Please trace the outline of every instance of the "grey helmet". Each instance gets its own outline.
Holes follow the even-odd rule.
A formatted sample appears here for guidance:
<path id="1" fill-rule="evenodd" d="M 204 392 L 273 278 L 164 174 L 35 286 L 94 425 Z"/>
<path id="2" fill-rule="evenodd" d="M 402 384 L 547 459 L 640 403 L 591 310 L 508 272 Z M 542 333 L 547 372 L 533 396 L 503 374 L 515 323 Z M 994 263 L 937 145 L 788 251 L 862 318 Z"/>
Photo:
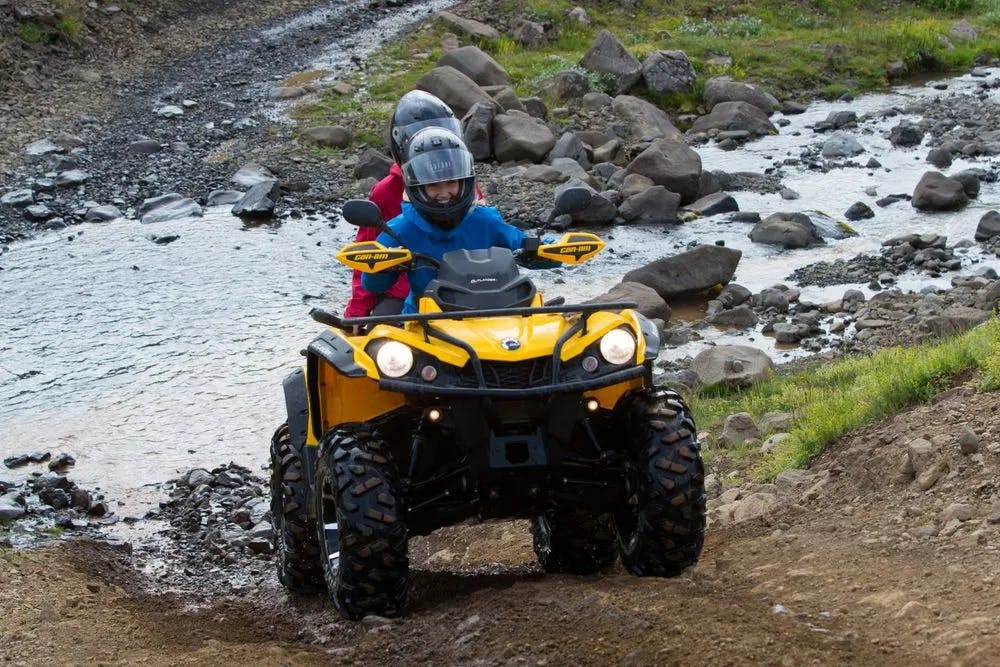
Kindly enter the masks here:
<path id="1" fill-rule="evenodd" d="M 390 121 L 390 149 L 394 160 L 401 165 L 406 159 L 405 149 L 407 144 L 418 131 L 426 127 L 443 127 L 461 136 L 461 125 L 450 107 L 444 102 L 432 94 L 417 89 L 403 95 L 398 102 Z"/>
<path id="2" fill-rule="evenodd" d="M 474 158 L 458 135 L 451 131 L 440 127 L 427 127 L 417 132 L 411 139 L 406 148 L 406 160 L 401 166 L 405 190 L 410 202 L 425 220 L 443 229 L 453 229 L 463 220 L 473 206 L 476 195 Z M 429 184 L 453 180 L 459 183 L 457 196 L 449 202 L 443 203 L 428 197 L 425 186 Z"/>

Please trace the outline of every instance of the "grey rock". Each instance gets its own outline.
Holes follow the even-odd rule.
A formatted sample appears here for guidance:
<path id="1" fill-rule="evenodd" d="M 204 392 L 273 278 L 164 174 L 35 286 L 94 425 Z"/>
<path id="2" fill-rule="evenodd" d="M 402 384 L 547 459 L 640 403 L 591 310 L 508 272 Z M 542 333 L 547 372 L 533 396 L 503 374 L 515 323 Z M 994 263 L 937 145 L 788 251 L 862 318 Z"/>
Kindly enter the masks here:
<path id="1" fill-rule="evenodd" d="M 458 118 L 463 118 L 477 102 L 491 102 L 492 98 L 474 81 L 464 73 L 450 66 L 439 66 L 420 77 L 415 84 L 416 88 L 435 95 L 449 105 Z"/>
<path id="2" fill-rule="evenodd" d="M 556 138 L 547 125 L 526 113 L 512 111 L 495 117 L 493 124 L 494 156 L 500 162 L 529 160 L 536 163 L 542 161 L 556 143 Z"/>
<path id="3" fill-rule="evenodd" d="M 581 59 L 580 64 L 585 68 L 591 71 L 606 75 L 612 80 L 612 94 L 625 93 L 635 85 L 641 77 L 643 72 L 642 65 L 609 30 L 603 30 L 598 33 L 591 46 Z"/>
<path id="4" fill-rule="evenodd" d="M 638 173 L 647 177 L 654 183 L 680 195 L 682 204 L 692 202 L 697 198 L 700 187 L 702 166 L 700 156 L 682 140 L 671 138 L 663 138 L 653 142 L 626 167 L 626 174 Z"/>
<path id="5" fill-rule="evenodd" d="M 680 140 L 683 134 L 675 127 L 666 113 L 656 106 L 640 98 L 628 95 L 619 95 L 612 101 L 612 111 L 626 123 L 628 138 L 639 141 L 647 141 L 661 138 L 674 137 Z"/>
<path id="6" fill-rule="evenodd" d="M 708 217 L 724 213 L 739 211 L 739 207 L 735 198 L 730 194 L 723 192 L 718 192 L 704 196 L 683 207 L 682 211 L 694 213 L 702 217 Z"/>
<path id="7" fill-rule="evenodd" d="M 974 239 L 978 242 L 987 241 L 995 237 L 1000 236 L 1000 211 L 992 210 L 984 214 L 980 219 L 974 234 Z"/>
<path id="8" fill-rule="evenodd" d="M 695 133 L 717 130 L 729 132 L 746 132 L 753 136 L 763 136 L 771 134 L 777 134 L 777 129 L 770 121 L 766 112 L 754 105 L 743 101 L 728 101 L 715 104 L 708 115 L 699 117 L 692 126 L 690 132 Z M 739 138 L 743 135 L 730 135 L 730 138 Z M 719 139 L 724 140 L 726 136 Z"/>
<path id="9" fill-rule="evenodd" d="M 681 195 L 670 191 L 660 185 L 655 185 L 627 198 L 618 208 L 618 215 L 626 222 L 649 223 L 670 223 L 678 221 L 677 210 Z"/>
<path id="10" fill-rule="evenodd" d="M 489 55 L 474 45 L 469 45 L 454 49 L 445 53 L 437 62 L 437 66 L 450 66 L 463 73 L 480 86 L 511 85 L 511 78 L 499 63 Z"/>
<path id="11" fill-rule="evenodd" d="M 854 221 L 872 218 L 875 216 L 874 211 L 863 202 L 858 201 L 851 205 L 844 214 L 845 218 L 850 221 Z"/>
<path id="12" fill-rule="evenodd" d="M 622 280 L 641 283 L 651 287 L 667 301 L 677 297 L 697 294 L 713 286 L 730 283 L 742 254 L 740 250 L 717 245 L 700 245 L 676 255 L 665 257 L 654 261 L 644 266 L 626 273 Z"/>
<path id="13" fill-rule="evenodd" d="M 9 191 L 0 198 L 0 204 L 8 205 L 16 208 L 21 207 L 26 207 L 34 203 L 35 199 L 35 194 L 33 190 L 29 189 L 20 189 Z"/>
<path id="14" fill-rule="evenodd" d="M 353 134 L 350 129 L 340 125 L 332 126 L 317 126 L 308 128 L 302 131 L 302 136 L 308 141 L 321 147 L 344 148 L 350 145 L 353 138 Z"/>
<path id="15" fill-rule="evenodd" d="M 537 92 L 540 97 L 557 103 L 572 99 L 580 98 L 590 93 L 590 82 L 582 73 L 572 70 L 566 70 L 555 73 L 539 82 Z"/>
<path id="16" fill-rule="evenodd" d="M 500 39 L 501 35 L 496 29 L 482 22 L 462 17 L 447 11 L 440 11 L 435 16 L 452 29 L 473 38 L 478 39 L 496 40 Z"/>
<path id="17" fill-rule="evenodd" d="M 604 294 L 591 299 L 588 303 L 605 303 L 623 301 L 635 301 L 638 305 L 637 310 L 642 314 L 651 319 L 657 319 L 668 322 L 672 314 L 670 307 L 653 289 L 640 283 L 628 282 L 623 282 L 616 285 Z"/>
<path id="18" fill-rule="evenodd" d="M 393 163 L 391 158 L 372 148 L 367 148 L 358 157 L 353 173 L 355 179 L 373 178 L 377 181 L 385 177 L 388 173 Z"/>
<path id="19" fill-rule="evenodd" d="M 243 199 L 244 193 L 236 190 L 213 190 L 208 196 L 206 200 L 206 206 L 212 207 L 213 206 L 232 205 Z"/>
<path id="20" fill-rule="evenodd" d="M 949 211 L 963 208 L 968 202 L 968 197 L 961 182 L 947 177 L 939 172 L 926 172 L 915 187 L 910 204 L 915 208 L 926 211 Z"/>
<path id="21" fill-rule="evenodd" d="M 183 198 L 180 194 L 173 193 L 144 200 L 137 211 L 142 224 L 151 224 L 193 217 L 200 217 L 203 212 L 201 207 L 193 200 L 189 198 Z"/>
<path id="22" fill-rule="evenodd" d="M 852 135 L 842 132 L 837 132 L 825 141 L 821 151 L 822 156 L 829 158 L 851 157 L 863 153 L 865 149 Z"/>
<path id="23" fill-rule="evenodd" d="M 271 180 L 277 177 L 265 167 L 250 164 L 242 167 L 232 176 L 230 180 L 240 186 L 246 187 L 250 187 L 262 181 Z"/>
<path id="24" fill-rule="evenodd" d="M 115 205 L 103 205 L 89 208 L 84 216 L 86 221 L 91 222 L 104 222 L 113 220 L 123 217 L 121 212 Z"/>
<path id="25" fill-rule="evenodd" d="M 162 145 L 158 141 L 148 140 L 139 140 L 131 142 L 127 148 L 127 152 L 137 155 L 149 155 L 159 153 L 162 149 Z"/>
<path id="26" fill-rule="evenodd" d="M 56 186 L 65 187 L 70 187 L 82 184 L 89 179 L 89 174 L 86 172 L 79 169 L 74 169 L 60 172 L 55 181 Z"/>
<path id="27" fill-rule="evenodd" d="M 276 180 L 260 182 L 251 187 L 241 200 L 234 205 L 231 210 L 232 215 L 242 218 L 255 219 L 270 218 L 273 214 L 276 203 L 281 196 L 281 191 Z"/>
<path id="28" fill-rule="evenodd" d="M 963 426 L 958 439 L 960 450 L 963 454 L 974 454 L 979 452 L 980 448 L 980 438 L 968 425 Z"/>
<path id="29" fill-rule="evenodd" d="M 754 242 L 783 246 L 785 248 L 799 248 L 817 245 L 823 242 L 809 216 L 802 213 L 782 213 L 774 213 L 755 225 L 749 236 Z"/>
<path id="30" fill-rule="evenodd" d="M 493 121 L 497 111 L 497 105 L 493 102 L 477 102 L 462 120 L 463 136 L 464 142 L 476 161 L 486 161 L 493 155 Z"/>
<path id="31" fill-rule="evenodd" d="M 697 77 L 696 73 L 689 59 L 683 51 L 675 50 L 667 51 L 655 50 L 648 54 L 642 66 L 642 73 L 647 89 L 660 93 L 671 92 L 686 92 L 691 90 Z"/>

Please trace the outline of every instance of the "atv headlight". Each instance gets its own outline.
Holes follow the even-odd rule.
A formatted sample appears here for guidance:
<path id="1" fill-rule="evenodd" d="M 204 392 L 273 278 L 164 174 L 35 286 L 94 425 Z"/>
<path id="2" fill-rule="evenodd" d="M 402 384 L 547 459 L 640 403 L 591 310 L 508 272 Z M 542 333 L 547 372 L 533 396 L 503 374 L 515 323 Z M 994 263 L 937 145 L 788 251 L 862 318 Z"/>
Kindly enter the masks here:
<path id="1" fill-rule="evenodd" d="M 621 365 L 626 363 L 634 359 L 636 348 L 636 341 L 630 333 L 621 328 L 610 331 L 601 338 L 599 347 L 601 354 L 605 360 L 612 364 Z"/>
<path id="2" fill-rule="evenodd" d="M 414 359 L 412 349 L 401 342 L 390 340 L 381 345 L 376 354 L 376 364 L 382 375 L 392 378 L 398 378 L 408 373 L 413 367 Z"/>

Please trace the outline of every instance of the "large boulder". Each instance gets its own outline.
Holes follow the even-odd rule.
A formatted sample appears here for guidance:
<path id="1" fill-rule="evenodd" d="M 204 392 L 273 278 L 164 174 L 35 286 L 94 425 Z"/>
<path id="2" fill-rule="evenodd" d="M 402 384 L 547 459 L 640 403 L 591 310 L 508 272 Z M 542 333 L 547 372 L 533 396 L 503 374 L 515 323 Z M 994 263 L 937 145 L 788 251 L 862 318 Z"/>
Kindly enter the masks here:
<path id="1" fill-rule="evenodd" d="M 616 214 L 615 204 L 607 193 L 600 193 L 588 183 L 577 178 L 573 178 L 556 189 L 556 195 L 566 189 L 576 187 L 584 187 L 591 191 L 592 195 L 590 205 L 583 210 L 573 213 L 572 217 L 573 223 L 592 224 L 605 224 L 613 221 Z"/>
<path id="2" fill-rule="evenodd" d="M 559 102 L 570 99 L 580 98 L 590 92 L 590 82 L 582 73 L 571 70 L 565 70 L 556 73 L 542 80 L 538 85 L 537 93 L 540 98 L 555 102 Z"/>
<path id="3" fill-rule="evenodd" d="M 450 66 L 465 74 L 474 81 L 481 86 L 506 85 L 511 84 L 511 78 L 501 65 L 489 55 L 474 45 L 470 45 L 457 48 L 447 52 L 438 60 L 437 66 Z"/>
<path id="4" fill-rule="evenodd" d="M 654 105 L 637 97 L 626 95 L 619 95 L 613 99 L 612 106 L 613 112 L 626 123 L 628 138 L 639 141 L 670 137 L 681 137 L 681 133 L 672 123 L 666 113 Z"/>
<path id="5" fill-rule="evenodd" d="M 693 213 L 701 217 L 708 217 L 724 213 L 739 211 L 739 206 L 735 198 L 730 194 L 723 192 L 716 192 L 703 196 L 684 207 L 682 211 Z"/>
<path id="6" fill-rule="evenodd" d="M 693 202 L 699 195 L 702 165 L 700 156 L 682 140 L 670 138 L 657 140 L 626 166 L 626 174 L 640 174 L 650 179 L 654 184 L 664 186 L 667 190 L 680 194 L 682 204 Z"/>
<path id="7" fill-rule="evenodd" d="M 852 157 L 860 154 L 864 152 L 864 148 L 856 138 L 845 132 L 835 132 L 832 136 L 825 141 L 821 150 L 822 156 L 828 158 Z"/>
<path id="8" fill-rule="evenodd" d="M 588 156 L 586 147 L 581 139 L 574 132 L 564 132 L 559 138 L 549 154 L 548 158 L 550 162 L 559 158 L 569 158 L 575 161 L 585 169 L 590 168 L 591 164 Z"/>
<path id="9" fill-rule="evenodd" d="M 623 282 L 616 285 L 604 294 L 591 299 L 588 303 L 604 303 L 626 301 L 636 302 L 638 312 L 652 319 L 660 319 L 665 323 L 669 321 L 672 313 L 670 306 L 651 287 L 635 282 Z"/>
<path id="10" fill-rule="evenodd" d="M 440 66 L 431 70 L 418 79 L 414 88 L 433 94 L 448 104 L 459 118 L 464 117 L 473 106 L 479 101 L 492 102 L 492 97 L 467 75 L 451 66 Z"/>
<path id="11" fill-rule="evenodd" d="M 201 217 L 203 213 L 201 206 L 192 199 L 184 197 L 176 193 L 172 193 L 146 199 L 142 202 L 137 211 L 142 224 L 151 224 L 193 217 Z"/>
<path id="12" fill-rule="evenodd" d="M 969 200 L 962 183 L 958 180 L 950 178 L 936 171 L 932 171 L 924 174 L 916 186 L 911 201 L 912 207 L 925 211 L 950 211 L 959 209 L 967 205 Z"/>
<path id="13" fill-rule="evenodd" d="M 628 272 L 623 278 L 623 282 L 639 282 L 652 288 L 663 298 L 668 301 L 673 298 L 700 293 L 716 285 L 723 285 L 731 281 L 742 254 L 741 250 L 715 245 L 700 245 L 673 256 L 665 257 Z"/>
<path id="14" fill-rule="evenodd" d="M 756 347 L 737 345 L 720 345 L 707 348 L 698 354 L 692 362 L 691 370 L 698 376 L 700 382 L 707 387 L 718 385 L 737 387 L 747 387 L 770 376 L 774 368 L 774 363 L 766 353 Z"/>
<path id="15" fill-rule="evenodd" d="M 680 197 L 677 193 L 671 192 L 661 185 L 656 185 L 631 196 L 626 199 L 618 208 L 618 215 L 624 222 L 651 223 L 673 223 L 678 221 L 677 213 Z"/>
<path id="16" fill-rule="evenodd" d="M 765 244 L 780 245 L 786 248 L 797 248 L 808 247 L 824 243 L 815 226 L 809 216 L 803 213 L 791 213 L 779 212 L 771 215 L 757 223 L 748 235 L 752 241 Z"/>
<path id="17" fill-rule="evenodd" d="M 494 155 L 499 162 L 530 160 L 534 162 L 541 162 L 556 144 L 556 138 L 549 127 L 542 121 L 526 113 L 513 110 L 507 113 L 498 115 L 493 119 L 493 133 Z"/>
<path id="18" fill-rule="evenodd" d="M 977 242 L 987 241 L 992 238 L 1000 235 L 1000 214 L 995 210 L 991 210 L 982 216 L 976 228 L 974 237 Z"/>
<path id="19" fill-rule="evenodd" d="M 491 102 L 477 102 L 470 110 L 462 120 L 463 140 L 469 150 L 477 161 L 486 161 L 493 155 L 493 121 L 497 112 L 496 104 Z"/>
<path id="20" fill-rule="evenodd" d="M 720 102 L 714 106 L 709 114 L 696 119 L 691 128 L 691 132 L 706 132 L 711 129 L 716 129 L 722 131 L 745 131 L 754 136 L 764 136 L 770 134 L 777 134 L 777 128 L 770 122 L 766 113 L 754 105 L 740 101 Z"/>
<path id="21" fill-rule="evenodd" d="M 281 195 L 281 191 L 276 179 L 255 184 L 231 209 L 232 215 L 246 219 L 266 219 L 272 217 L 277 202 Z"/>
<path id="22" fill-rule="evenodd" d="M 680 92 L 686 92 L 690 91 L 697 77 L 694 69 L 686 54 L 679 50 L 672 50 L 668 51 L 656 50 L 647 55 L 642 67 L 643 77 L 647 88 L 652 91 L 661 93 Z"/>
<path id="23" fill-rule="evenodd" d="M 457 32 L 465 34 L 472 38 L 477 39 L 497 40 L 501 38 L 501 34 L 494 28 L 482 22 L 462 17 L 447 11 L 441 11 L 435 16 L 449 27 Z"/>
<path id="24" fill-rule="evenodd" d="M 606 75 L 612 82 L 612 94 L 620 94 L 628 91 L 637 83 L 642 75 L 642 65 L 609 30 L 602 30 L 596 37 L 590 48 L 581 59 L 580 63 L 584 68 L 597 73 Z"/>
<path id="25" fill-rule="evenodd" d="M 705 84 L 703 94 L 703 101 L 706 108 L 710 111 L 718 104 L 725 102 L 743 101 L 757 107 L 769 115 L 779 106 L 777 100 L 769 94 L 762 91 L 752 84 L 734 81 L 726 76 L 719 76 L 709 79 Z"/>

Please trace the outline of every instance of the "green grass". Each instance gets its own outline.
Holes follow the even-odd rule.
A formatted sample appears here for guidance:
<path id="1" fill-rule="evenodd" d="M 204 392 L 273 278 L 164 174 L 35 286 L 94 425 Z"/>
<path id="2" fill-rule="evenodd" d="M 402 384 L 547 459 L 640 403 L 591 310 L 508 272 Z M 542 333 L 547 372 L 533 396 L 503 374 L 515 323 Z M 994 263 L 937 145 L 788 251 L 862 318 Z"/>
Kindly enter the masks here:
<path id="1" fill-rule="evenodd" d="M 74 16 L 67 15 L 60 18 L 57 27 L 60 34 L 69 39 L 75 39 L 80 33 L 82 25 L 80 19 Z"/>
<path id="2" fill-rule="evenodd" d="M 726 453 L 738 463 L 751 464 L 753 476 L 759 480 L 771 480 L 783 470 L 805 466 L 831 443 L 854 429 L 879 421 L 909 406 L 923 402 L 941 391 L 951 387 L 955 378 L 972 369 L 978 370 L 977 388 L 985 391 L 1000 390 L 1000 318 L 995 317 L 982 326 L 934 345 L 886 349 L 865 357 L 838 360 L 827 365 L 788 376 L 777 375 L 744 391 L 709 391 L 692 397 L 692 409 L 699 424 L 711 431 L 720 427 L 723 419 L 730 414 L 747 411 L 758 419 L 770 411 L 790 412 L 795 416 L 787 439 L 770 453 L 754 462 L 748 452 Z"/>
<path id="3" fill-rule="evenodd" d="M 604 1 L 536 0 L 505 0 L 499 10 L 552 25 L 558 38 L 538 48 L 524 48 L 506 36 L 477 43 L 506 69 L 519 96 L 536 95 L 539 82 L 559 69 L 579 69 L 579 61 L 599 31 L 607 28 L 640 60 L 656 49 L 682 49 L 691 60 L 699 77 L 691 93 L 654 96 L 640 87 L 632 92 L 675 112 L 696 111 L 705 80 L 720 73 L 758 83 L 780 99 L 836 98 L 846 93 L 856 94 L 889 86 L 886 71 L 888 63 L 902 59 L 909 74 L 931 71 L 944 73 L 969 67 L 982 51 L 1000 52 L 1000 0 L 919 0 L 892 3 L 890 10 L 863 0 L 760 1 L 728 0 L 712 3 L 679 0 L 669 3 L 641 0 L 632 8 Z M 446 29 L 443 23 L 435 23 L 398 38 L 367 60 L 365 74 L 347 77 L 360 92 L 347 100 L 330 97 L 299 112 L 301 117 L 320 122 L 350 122 L 359 141 L 375 141 L 394 104 L 443 55 L 440 40 Z M 980 33 L 973 42 L 952 42 L 953 49 L 944 41 L 957 18 L 966 18 Z M 592 22 L 585 26 L 569 22 L 565 14 L 578 4 L 586 9 Z M 709 66 L 712 56 L 729 56 L 734 63 L 728 67 Z M 608 85 L 596 74 L 585 72 L 596 91 Z"/>
<path id="4" fill-rule="evenodd" d="M 18 37 L 27 44 L 45 44 L 51 41 L 51 34 L 34 23 L 21 23 L 18 28 Z"/>

